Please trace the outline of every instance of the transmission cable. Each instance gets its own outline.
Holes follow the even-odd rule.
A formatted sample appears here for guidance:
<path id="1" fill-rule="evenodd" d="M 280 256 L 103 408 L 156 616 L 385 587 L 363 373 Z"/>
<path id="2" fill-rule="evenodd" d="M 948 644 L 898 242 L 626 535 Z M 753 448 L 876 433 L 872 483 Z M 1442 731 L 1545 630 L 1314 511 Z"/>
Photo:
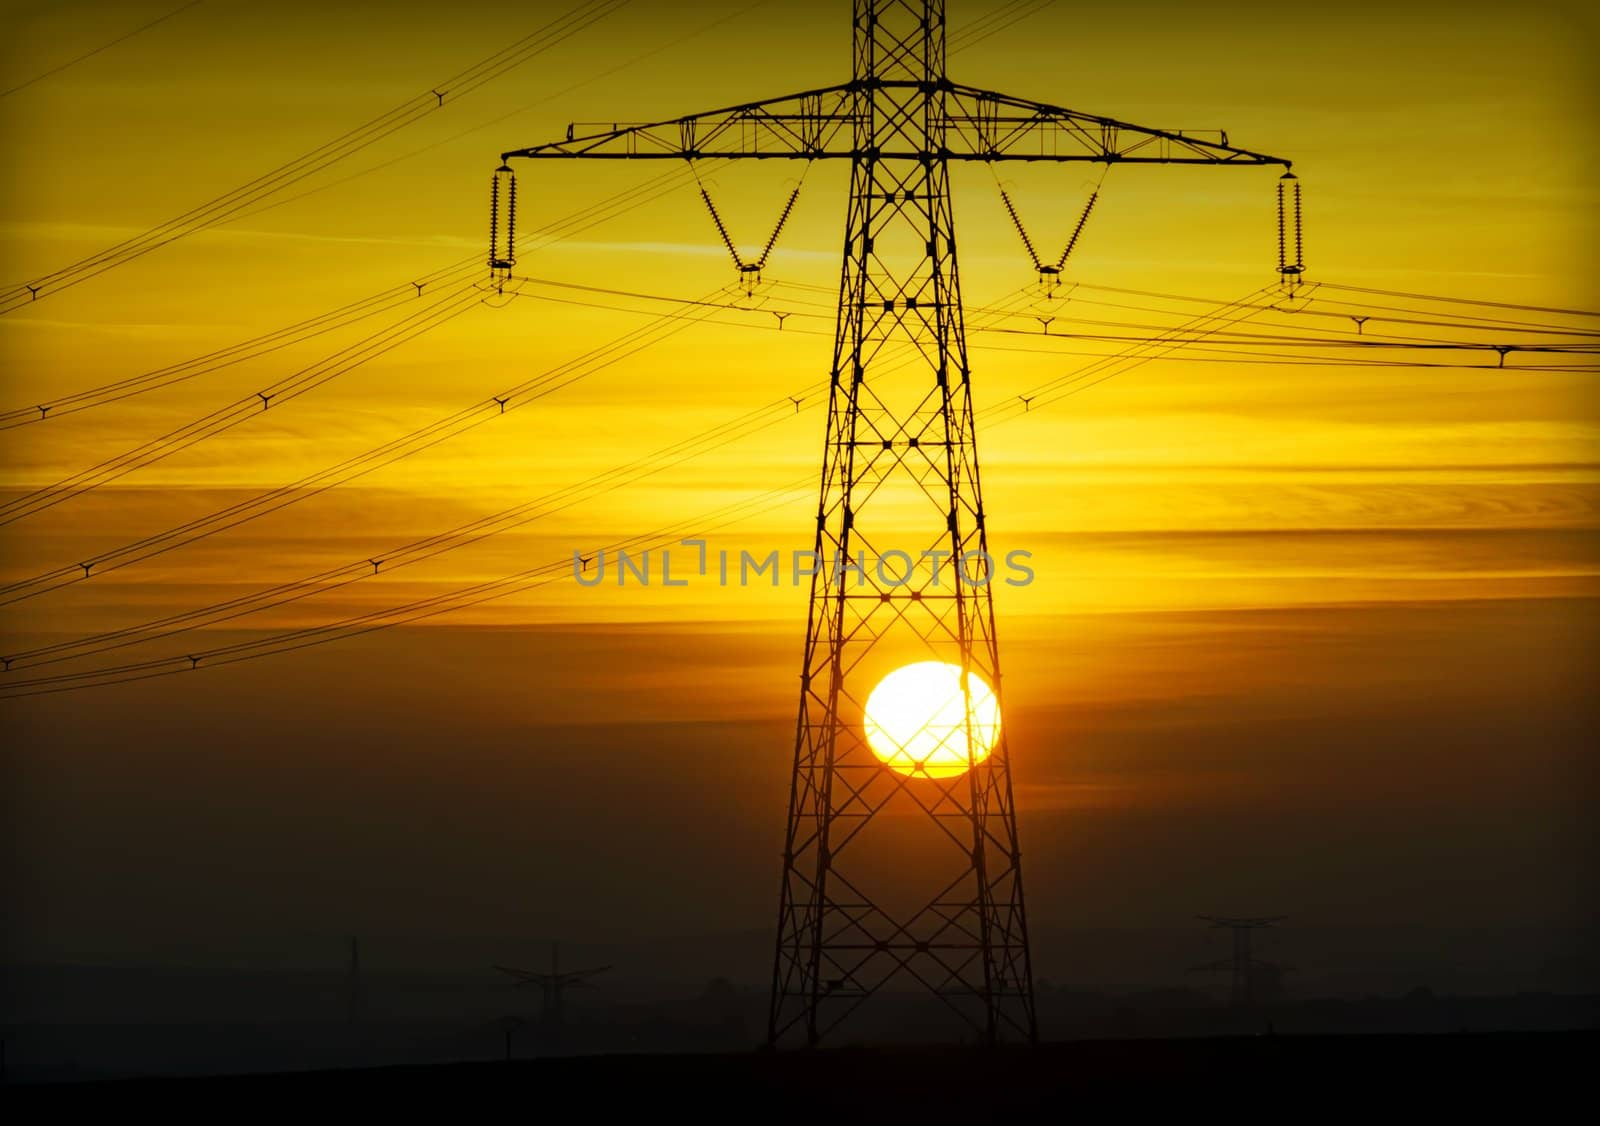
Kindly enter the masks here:
<path id="1" fill-rule="evenodd" d="M 215 667 L 346 639 L 501 599 L 554 581 L 573 567 L 573 561 L 567 556 L 500 578 L 393 607 L 353 616 L 334 623 L 284 632 L 267 637 L 203 650 L 177 657 L 160 658 L 81 672 L 56 674 L 15 681 L 0 681 L 0 698 L 16 698 L 138 681 L 204 668 Z M 706 535 L 786 504 L 815 488 L 811 474 L 792 483 L 722 507 L 700 517 L 667 525 L 653 532 L 614 540 L 596 551 L 646 551 L 671 546 L 692 535 Z"/>
<path id="2" fill-rule="evenodd" d="M 951 33 L 947 46 L 947 55 L 952 55 L 968 49 L 1050 7 L 1055 0 L 1008 0 L 1010 1 L 958 28 Z"/>
<path id="3" fill-rule="evenodd" d="M 8 89 L 0 92 L 0 98 L 7 97 L 92 58 L 198 5 L 204 0 L 188 0 L 188 2 L 119 36 Z"/>
<path id="4" fill-rule="evenodd" d="M 457 100 L 563 42 L 627 5 L 632 0 L 583 0 L 578 5 L 518 41 L 366 123 L 206 203 L 196 206 L 134 237 L 0 293 L 0 314 L 11 313 L 42 297 L 62 291 L 188 235 L 213 227 L 273 194 L 323 170 Z"/>
<path id="5" fill-rule="evenodd" d="M 260 356 L 391 310 L 426 294 L 428 286 L 437 286 L 483 270 L 483 255 L 479 253 L 349 304 L 228 347 L 139 375 L 33 404 L 0 411 L 0 430 L 34 424 L 157 390 Z M 677 169 L 656 176 L 536 229 L 537 238 L 529 249 L 535 251 L 662 198 L 681 187 L 690 179 L 683 170 Z"/>
<path id="6" fill-rule="evenodd" d="M 300 629 L 187 654 L 110 667 L 11 681 L 0 681 L 0 695 L 13 698 L 125 683 L 267 656 L 340 640 L 503 598 L 551 582 L 574 564 L 565 558 L 510 575 L 383 610 L 373 611 L 331 624 Z M 647 550 L 652 546 L 668 546 L 685 538 L 683 527 L 690 524 L 700 536 L 726 525 L 705 528 L 705 522 L 732 514 L 729 523 L 779 507 L 783 500 L 756 511 L 741 511 L 771 498 L 784 497 L 815 486 L 810 475 L 790 485 L 745 500 L 667 530 L 614 542 L 599 550 Z M 1092 383 L 1083 383 L 1097 365 L 1060 377 L 1036 389 L 1039 394 L 1051 393 L 1043 407 L 1124 373 L 1128 368 L 1104 372 Z M 1252 303 L 1264 289 L 1195 318 L 1185 331 L 1199 331 L 1205 322 L 1231 324 L 1259 313 Z M 1008 401 L 979 413 L 996 419 L 996 425 L 1032 411 L 1028 403 L 1020 413 Z M 1131 348 L 1125 356 L 1111 358 L 1143 363 L 1160 357 L 1161 353 L 1135 353 Z M 383 561 L 370 561 L 376 574 Z M 1166 350 L 1183 346 L 1181 339 Z"/>
<path id="7" fill-rule="evenodd" d="M 477 125 L 331 181 L 254 208 L 234 218 L 241 221 L 382 170 L 498 125 L 529 110 L 632 68 L 647 59 L 682 45 L 717 27 L 773 2 L 773 0 L 755 0 L 744 7 L 723 15 L 680 37 L 659 43 L 623 62 L 605 70 L 589 74 L 582 80 Z"/>
<path id="8" fill-rule="evenodd" d="M 446 323 L 484 300 L 483 283 L 477 279 L 446 288 L 442 295 L 382 329 L 252 393 L 239 398 L 173 430 L 51 484 L 0 504 L 1 527 L 78 497 L 254 419 L 340 377 Z"/>
<path id="9" fill-rule="evenodd" d="M 665 313 L 653 321 L 484 400 L 287 485 L 276 487 L 160 532 L 31 577 L 0 586 L 0 606 L 20 601 L 165 553 L 297 503 L 402 460 L 483 425 L 564 388 L 672 336 L 710 315 L 712 310 L 700 309 L 689 313 Z"/>
<path id="10" fill-rule="evenodd" d="M 158 639 L 291 602 L 441 554 L 506 531 L 679 464 L 688 459 L 725 446 L 813 407 L 824 394 L 824 389 L 813 385 L 644 457 L 603 472 L 544 497 L 477 519 L 459 527 L 292 583 L 284 583 L 211 606 L 174 615 L 150 623 L 0 657 L 8 670 L 17 661 L 31 667 Z M 894 371 L 905 363 L 885 365 L 881 370 Z"/>

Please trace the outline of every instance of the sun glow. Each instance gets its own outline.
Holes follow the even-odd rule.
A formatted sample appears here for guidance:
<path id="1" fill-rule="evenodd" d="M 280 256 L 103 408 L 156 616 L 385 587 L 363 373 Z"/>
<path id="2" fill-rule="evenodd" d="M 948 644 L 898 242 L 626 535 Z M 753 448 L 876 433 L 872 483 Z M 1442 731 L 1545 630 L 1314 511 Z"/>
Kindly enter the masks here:
<path id="1" fill-rule="evenodd" d="M 927 661 L 903 666 L 884 677 L 875 687 L 866 702 L 864 726 L 868 744 L 878 759 L 899 773 L 917 777 L 942 778 L 957 776 L 988 757 L 1000 733 L 999 704 L 990 686 L 975 673 L 968 672 L 966 695 L 961 690 L 961 668 L 953 663 Z M 969 757 L 967 709 L 969 698 L 971 741 Z"/>

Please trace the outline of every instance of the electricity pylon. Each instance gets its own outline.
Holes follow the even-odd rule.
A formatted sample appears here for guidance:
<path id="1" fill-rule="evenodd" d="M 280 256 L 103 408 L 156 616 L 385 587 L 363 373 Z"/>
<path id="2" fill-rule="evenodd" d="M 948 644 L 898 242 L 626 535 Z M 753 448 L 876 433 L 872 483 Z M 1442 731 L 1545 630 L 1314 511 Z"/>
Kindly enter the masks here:
<path id="1" fill-rule="evenodd" d="M 361 971 L 359 939 L 352 936 L 349 941 L 348 961 L 346 980 L 347 1020 L 351 1026 L 358 1024 L 364 1018 L 365 1000 Z"/>
<path id="2" fill-rule="evenodd" d="M 981 495 L 949 178 L 952 162 L 1089 162 L 1127 164 L 1283 165 L 1290 161 L 1231 146 L 1225 137 L 1147 128 L 953 82 L 946 76 L 945 0 L 853 0 L 853 76 L 847 83 L 648 124 L 568 131 L 565 139 L 504 153 L 498 178 L 510 179 L 510 159 L 734 159 L 849 160 L 851 176 L 821 483 L 814 538 L 818 570 L 812 578 L 778 916 L 769 1027 L 773 1045 L 801 1036 L 812 1045 L 868 998 L 894 984 L 921 984 L 962 1014 L 985 1040 L 1037 1037 L 1009 750 L 1002 730 L 987 757 L 974 733 L 970 672 L 1000 695 L 1002 682 L 991 595 L 987 516 Z M 898 772 L 872 754 L 861 724 L 867 688 L 896 664 L 930 655 L 960 667 L 967 769 L 950 777 Z M 509 205 L 492 219 L 491 271 L 504 280 L 515 264 Z M 927 839 L 908 850 L 907 821 L 918 822 Z"/>
<path id="3" fill-rule="evenodd" d="M 559 1050 L 563 1030 L 565 1013 L 564 999 L 567 991 L 574 988 L 589 987 L 589 979 L 609 970 L 609 965 L 574 971 L 561 971 L 559 965 L 558 943 L 552 942 L 550 948 L 550 968 L 548 972 L 529 971 L 505 966 L 495 966 L 497 970 L 516 979 L 517 984 L 537 987 L 541 995 L 540 1019 L 549 1050 Z M 509 1052 L 509 1032 L 507 1032 L 508 1056 Z"/>
<path id="4" fill-rule="evenodd" d="M 1252 935 L 1254 931 L 1270 927 L 1284 920 L 1287 916 L 1249 918 L 1197 916 L 1200 920 L 1210 922 L 1213 929 L 1229 929 L 1232 933 L 1232 957 L 1192 967 L 1190 972 L 1210 972 L 1223 971 L 1231 973 L 1230 1004 L 1236 1008 L 1247 1008 L 1253 1005 L 1255 1000 L 1254 982 L 1259 972 L 1266 971 L 1278 971 L 1287 968 L 1253 958 Z"/>

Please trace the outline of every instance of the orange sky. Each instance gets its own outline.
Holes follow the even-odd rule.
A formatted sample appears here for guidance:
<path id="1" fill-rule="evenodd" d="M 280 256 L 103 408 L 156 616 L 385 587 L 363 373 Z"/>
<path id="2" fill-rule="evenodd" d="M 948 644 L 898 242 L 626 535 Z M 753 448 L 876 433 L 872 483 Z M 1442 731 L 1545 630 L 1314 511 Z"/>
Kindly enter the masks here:
<path id="1" fill-rule="evenodd" d="M 1272 365 L 1180 352 L 979 434 L 993 543 L 1034 552 L 1037 582 L 997 594 L 1031 878 L 1045 925 L 1259 908 L 1331 915 L 1375 892 L 1401 916 L 1521 913 L 1568 924 L 1585 912 L 1576 826 L 1591 812 L 1598 479 L 1595 374 L 1484 370 Z M 662 822 L 736 891 L 717 925 L 766 920 L 773 873 L 711 847 L 720 832 L 770 857 L 778 829 L 805 594 L 795 589 L 584 590 L 567 581 L 411 629 L 217 672 L 3 706 L 29 957 L 89 950 L 99 927 L 131 924 L 112 887 L 166 888 L 176 918 L 196 896 L 222 895 L 234 938 L 284 912 L 307 925 L 411 926 L 395 897 L 451 903 L 471 927 L 688 930 L 703 917 L 650 891 L 661 874 L 622 846 L 569 920 L 495 900 L 501 875 L 553 891 L 564 879 L 529 858 L 557 844 L 606 849 L 534 797 L 544 821 L 466 785 L 500 771 L 530 788 L 553 745 L 587 747 L 607 769 L 572 768 L 573 808 L 653 826 L 649 789 L 680 780 L 696 823 Z M 951 58 L 957 79 L 1161 127 L 1226 129 L 1235 144 L 1292 157 L 1307 189 L 1310 281 L 1565 308 L 1600 308 L 1594 272 L 1596 22 L 1574 5 L 1359 5 L 1320 10 L 1271 4 L 1084 6 L 1061 3 Z M 842 80 L 848 67 L 847 5 L 636 2 L 590 31 L 290 192 L 321 189 L 198 235 L 0 319 L 0 410 L 132 376 L 325 311 L 482 251 L 488 175 L 500 150 L 560 136 L 568 122 L 652 119 Z M 6 282 L 33 277 L 161 222 L 383 111 L 563 10 L 552 6 L 207 3 L 1 101 L 0 257 Z M 357 560 L 573 483 L 825 380 L 846 170 L 819 163 L 773 257 L 761 310 L 727 310 L 540 401 L 353 484 L 149 563 L 0 610 L 4 649 L 126 626 Z M 671 305 L 601 294 L 592 308 L 529 297 L 473 312 L 313 392 L 106 488 L 0 528 L 0 573 L 11 582 L 161 530 L 343 460 L 620 336 Z M 1132 334 L 1206 307 L 1112 289 L 1233 300 L 1274 281 L 1273 169 L 1114 168 L 1068 274 L 1083 287 L 1052 302 L 1020 296 L 1033 277 L 985 167 L 954 175 L 968 305 L 1014 304 L 1007 326 L 1052 337 L 971 331 L 977 404 L 1000 405 L 1121 345 L 1059 336 Z M 823 419 L 811 409 L 651 479 L 467 549 L 237 624 L 262 629 L 307 625 L 456 588 L 730 503 L 813 471 Z M 260 387 L 373 331 L 376 320 L 119 404 L 5 432 L 0 481 L 9 497 L 49 484 Z M 537 278 L 688 299 L 731 286 L 734 274 L 692 185 L 521 258 L 518 271 Z M 167 10 L 160 4 L 6 4 L 5 88 Z M 661 172 L 660 166 L 545 164 L 519 169 L 525 232 Z M 1042 247 L 1063 241 L 1099 171 L 1011 166 L 999 172 Z M 759 163 L 706 174 L 738 242 L 761 242 L 801 167 Z M 1244 327 L 1322 336 L 1353 331 L 1351 300 L 1440 316 L 1451 306 L 1319 290 L 1295 317 L 1272 313 Z M 808 496 L 800 494 L 718 539 L 763 553 L 809 547 Z M 347 923 L 305 873 L 393 866 L 396 885 L 352 896 Z M 201 852 L 261 873 L 273 911 L 225 888 Z M 452 839 L 438 864 L 418 862 L 403 838 L 421 820 Z M 325 793 L 275 846 L 268 825 L 307 786 Z M 90 842 L 113 829 L 137 842 L 112 867 Z M 237 824 L 220 792 L 276 795 Z M 469 813 L 503 819 L 505 836 L 460 832 Z M 684 734 L 711 723 L 733 765 Z M 1245 862 L 1265 832 L 1282 846 L 1255 871 Z M 953 29 L 984 8 L 950 0 Z"/>

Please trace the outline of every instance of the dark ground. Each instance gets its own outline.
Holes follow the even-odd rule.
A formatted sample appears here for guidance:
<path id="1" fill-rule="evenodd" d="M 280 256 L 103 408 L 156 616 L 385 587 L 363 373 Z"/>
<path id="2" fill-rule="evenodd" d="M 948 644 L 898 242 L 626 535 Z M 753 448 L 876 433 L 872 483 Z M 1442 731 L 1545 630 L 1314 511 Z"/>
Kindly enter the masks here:
<path id="1" fill-rule="evenodd" d="M 1382 1122 L 1401 1105 L 1430 1111 L 1512 1105 L 1532 1119 L 1583 1105 L 1600 1032 L 1550 1032 L 1364 1036 L 1268 1036 L 1126 1041 L 1082 1041 L 993 1049 L 952 1047 L 846 1048 L 812 1052 L 612 1055 L 191 1079 L 145 1079 L 10 1087 L 6 1101 L 73 1104 L 99 1100 L 120 1110 L 225 1100 L 231 1109 L 283 1106 L 310 1111 L 326 1100 L 366 1113 L 383 1105 L 452 1107 L 467 1114 L 503 1105 L 546 1118 L 545 1110 L 600 1117 L 627 1107 L 672 1121 L 688 1113 L 715 1121 L 824 1118 L 836 1121 L 914 1112 L 927 1121 L 986 1120 L 1012 1109 L 1044 1109 L 1063 1119 L 1084 1108 L 1131 1109 L 1154 1104 L 1184 1108 L 1206 1120 L 1225 1114 L 1298 1121 L 1336 1104 Z"/>
<path id="2" fill-rule="evenodd" d="M 767 992 L 718 980 L 655 997 L 625 1000 L 596 989 L 573 996 L 559 1028 L 540 1021 L 539 998 L 524 990 L 445 976 L 373 975 L 365 978 L 357 1020 L 345 984 L 334 975 L 166 974 L 152 981 L 101 974 L 92 979 L 102 987 L 73 1006 L 72 978 L 41 981 L 67 1020 L 0 1021 L 1 1077 L 13 1084 L 301 1073 L 433 1074 L 431 1067 L 461 1067 L 477 1061 L 547 1069 L 560 1086 L 566 1059 L 574 1069 L 614 1065 L 624 1077 L 656 1068 L 695 1074 L 718 1066 L 705 1060 L 750 1060 L 765 1036 Z M 1398 1071 L 1415 1050 L 1422 1068 L 1431 1060 L 1456 1061 L 1480 1035 L 1493 1034 L 1507 1053 L 1538 1067 L 1540 1053 L 1565 1051 L 1583 1038 L 1541 1034 L 1600 1032 L 1600 995 L 1441 996 L 1420 988 L 1399 996 L 1289 999 L 1241 1010 L 1196 991 L 1168 989 L 1103 993 L 1042 986 L 1038 996 L 1040 1035 L 1051 1046 L 1047 1074 L 1078 1081 L 1075 1060 L 1101 1052 L 1110 1063 L 1088 1067 L 1087 1077 L 1140 1070 L 1147 1055 L 1154 1073 L 1260 1068 L 1260 1053 L 1278 1052 L 1292 1068 L 1309 1073 L 1318 1053 L 1302 1045 L 1327 1045 L 1327 1065 L 1359 1070 L 1340 1082 L 1363 1082 L 1366 1067 Z M 833 1034 L 826 1058 L 851 1058 L 849 1045 L 872 1045 L 873 1065 L 920 1074 L 944 1071 L 939 1045 L 961 1044 L 972 1030 L 930 997 L 886 993 Z M 730 1063 L 707 1083 L 746 1083 Z M 1435 1042 L 1455 1048 L 1384 1048 Z M 313 1018 L 344 1009 L 344 1019 Z M 586 1060 L 639 1061 L 598 1066 Z M 1365 1057 L 1355 1044 L 1375 1045 Z"/>

